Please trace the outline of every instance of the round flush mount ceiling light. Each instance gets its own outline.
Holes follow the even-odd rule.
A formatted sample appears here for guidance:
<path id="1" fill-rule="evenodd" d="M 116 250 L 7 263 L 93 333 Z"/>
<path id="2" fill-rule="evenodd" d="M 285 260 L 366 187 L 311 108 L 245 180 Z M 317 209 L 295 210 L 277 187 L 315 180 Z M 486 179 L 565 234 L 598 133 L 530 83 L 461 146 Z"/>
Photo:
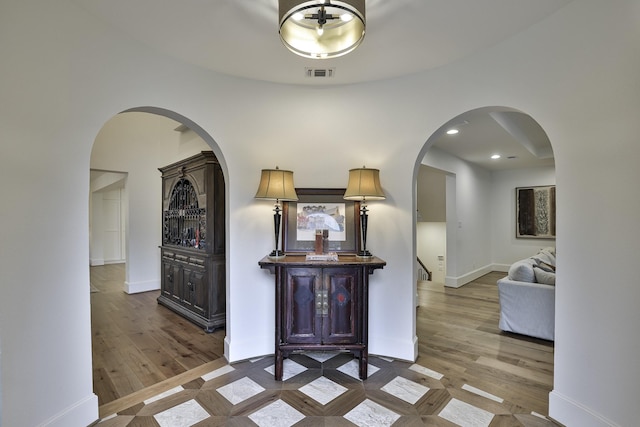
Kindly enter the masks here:
<path id="1" fill-rule="evenodd" d="M 289 0 L 279 0 L 279 31 L 282 42 L 289 50 L 296 54 L 304 57 L 316 59 L 335 58 L 346 54 L 358 47 L 364 38 L 366 24 L 364 0 L 315 0 L 311 1 Z"/>

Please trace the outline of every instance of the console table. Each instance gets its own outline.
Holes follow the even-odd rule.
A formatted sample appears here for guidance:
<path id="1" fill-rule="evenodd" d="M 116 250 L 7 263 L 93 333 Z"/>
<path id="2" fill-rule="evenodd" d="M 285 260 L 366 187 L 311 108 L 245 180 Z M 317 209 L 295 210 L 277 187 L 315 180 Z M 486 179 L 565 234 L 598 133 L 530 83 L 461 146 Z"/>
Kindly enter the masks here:
<path id="1" fill-rule="evenodd" d="M 294 351 L 347 350 L 359 357 L 359 375 L 362 380 L 367 379 L 368 353 L 367 343 L 368 331 L 368 276 L 376 270 L 384 267 L 386 262 L 376 257 L 361 259 L 353 255 L 340 255 L 338 261 L 307 261 L 304 255 L 289 255 L 280 259 L 263 258 L 259 263 L 260 268 L 267 269 L 275 276 L 275 300 L 276 308 L 275 331 L 275 380 L 282 380 L 284 358 Z"/>

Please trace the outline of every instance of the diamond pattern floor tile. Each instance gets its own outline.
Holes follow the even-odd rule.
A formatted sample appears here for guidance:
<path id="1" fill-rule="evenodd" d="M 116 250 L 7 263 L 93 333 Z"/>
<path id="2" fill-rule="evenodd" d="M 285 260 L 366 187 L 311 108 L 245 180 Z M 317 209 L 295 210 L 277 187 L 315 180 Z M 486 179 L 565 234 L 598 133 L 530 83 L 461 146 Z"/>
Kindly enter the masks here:
<path id="1" fill-rule="evenodd" d="M 457 399 L 452 399 L 439 414 L 440 417 L 459 425 L 463 427 L 488 427 L 494 416 L 494 414 Z"/>
<path id="2" fill-rule="evenodd" d="M 359 360 L 353 359 L 345 364 L 338 368 L 338 371 L 342 372 L 354 378 L 359 379 Z M 368 364 L 367 374 L 369 377 L 375 373 L 379 370 L 379 368 L 370 364 Z"/>
<path id="3" fill-rule="evenodd" d="M 219 388 L 216 390 L 230 402 L 235 405 L 248 399 L 266 390 L 248 377 L 246 377 Z"/>
<path id="4" fill-rule="evenodd" d="M 438 380 L 442 379 L 444 375 L 440 373 L 424 367 L 417 364 L 413 364 L 413 365 L 409 367 L 409 369 Z"/>
<path id="5" fill-rule="evenodd" d="M 372 356 L 368 368 L 369 380 L 363 381 L 358 378 L 358 360 L 348 353 L 321 354 L 303 354 L 284 360 L 285 381 L 276 381 L 273 377 L 274 361 L 272 356 L 225 366 L 143 402 L 137 403 L 116 415 L 105 418 L 99 425 L 109 427 L 153 425 L 177 427 L 215 425 L 255 425 L 269 427 L 289 427 L 295 425 L 348 425 L 384 427 L 394 424 L 415 425 L 451 423 L 464 427 L 486 427 L 493 424 L 523 427 L 535 420 L 537 426 L 555 426 L 551 422 L 528 411 L 512 415 L 510 411 L 517 406 L 473 387 L 460 381 L 458 386 L 442 374 L 425 366 Z M 468 392 L 485 397 L 473 399 Z"/>
<path id="6" fill-rule="evenodd" d="M 234 371 L 235 369 L 229 365 L 226 365 L 207 374 L 206 374 L 201 377 L 204 381 L 208 381 L 228 373 Z"/>
<path id="7" fill-rule="evenodd" d="M 305 416 L 282 400 L 278 400 L 248 416 L 248 417 L 260 427 L 289 427 L 305 418 Z"/>
<path id="8" fill-rule="evenodd" d="M 415 382 L 399 376 L 398 376 L 381 388 L 381 390 L 390 394 L 411 404 L 414 404 L 429 391 L 429 388 Z"/>
<path id="9" fill-rule="evenodd" d="M 347 391 L 348 389 L 330 380 L 323 376 L 298 389 L 301 390 L 300 391 L 313 399 L 323 405 L 325 405 Z"/>
<path id="10" fill-rule="evenodd" d="M 297 363 L 290 359 L 285 359 L 283 363 L 283 373 L 282 380 L 285 381 L 307 370 L 307 368 Z M 275 365 L 272 365 L 264 369 L 268 372 L 273 375 L 275 374 Z"/>
<path id="11" fill-rule="evenodd" d="M 401 416 L 385 407 L 367 399 L 345 415 L 344 418 L 361 427 L 370 426 L 377 426 L 381 427 L 390 426 Z"/>
<path id="12" fill-rule="evenodd" d="M 153 416 L 161 427 L 189 427 L 199 422 L 209 418 L 210 414 L 205 410 L 194 400 L 191 400 L 166 410 Z"/>

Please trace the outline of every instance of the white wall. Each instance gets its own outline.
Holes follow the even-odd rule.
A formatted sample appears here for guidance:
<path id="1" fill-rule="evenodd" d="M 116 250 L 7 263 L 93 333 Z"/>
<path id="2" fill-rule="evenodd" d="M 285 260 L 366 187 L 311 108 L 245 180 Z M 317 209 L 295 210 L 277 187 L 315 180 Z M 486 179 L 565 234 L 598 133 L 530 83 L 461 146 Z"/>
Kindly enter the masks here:
<path id="1" fill-rule="evenodd" d="M 78 10 L 71 1 L 3 2 L 0 17 L 0 97 L 0 176 L 6 185 L 0 186 L 0 208 L 0 337 L 2 344 L 2 425 L 85 426 L 97 418 L 97 400 L 92 390 L 88 249 L 88 201 L 91 146 L 105 122 L 119 112 L 132 107 L 152 106 L 174 112 L 200 125 L 225 170 L 228 200 L 228 306 L 226 354 L 231 361 L 273 352 L 273 304 L 273 277 L 257 268 L 257 261 L 271 249 L 271 205 L 253 200 L 261 168 L 276 166 L 294 170 L 297 187 L 344 187 L 348 169 L 362 165 L 379 168 L 387 199 L 372 204 L 368 247 L 389 264 L 371 277 L 370 352 L 405 359 L 415 358 L 415 172 L 427 149 L 424 142 L 442 123 L 469 109 L 494 105 L 513 107 L 533 116 L 547 133 L 554 147 L 558 193 L 558 250 L 563 259 L 558 271 L 554 389 L 550 401 L 550 415 L 567 425 L 633 425 L 640 416 L 636 402 L 640 387 L 637 359 L 640 349 L 636 256 L 640 251 L 640 200 L 637 194 L 640 121 L 638 3 L 634 0 L 576 0 L 545 21 L 506 42 L 445 67 L 399 79 L 342 87 L 293 87 L 236 79 L 184 65 L 159 56 Z M 490 261 L 472 248 L 488 240 L 479 225 L 491 223 L 490 218 L 474 219 L 462 214 L 462 231 L 471 230 L 457 267 L 461 272 Z M 457 201 L 466 213 L 485 196 L 460 184 Z M 131 199 L 131 209 L 158 209 L 154 198 Z M 317 116 L 340 127 L 319 128 L 307 118 Z M 142 181 L 134 193 L 157 187 L 157 180 Z M 130 281 L 147 280 L 137 272 L 130 272 Z M 139 261 L 142 266 L 156 261 L 152 256 Z M 309 150 L 320 143 L 327 149 L 323 152 Z M 145 253 L 130 243 L 129 253 Z M 130 220 L 130 230 L 144 225 Z"/>
<path id="2" fill-rule="evenodd" d="M 543 167 L 526 169 L 492 172 L 492 179 L 491 215 L 492 221 L 492 257 L 496 270 L 507 271 L 509 266 L 515 261 L 532 255 L 542 248 L 549 246 L 556 246 L 555 239 L 516 239 L 516 211 L 515 188 L 520 187 L 550 185 L 556 185 L 555 167 Z"/>

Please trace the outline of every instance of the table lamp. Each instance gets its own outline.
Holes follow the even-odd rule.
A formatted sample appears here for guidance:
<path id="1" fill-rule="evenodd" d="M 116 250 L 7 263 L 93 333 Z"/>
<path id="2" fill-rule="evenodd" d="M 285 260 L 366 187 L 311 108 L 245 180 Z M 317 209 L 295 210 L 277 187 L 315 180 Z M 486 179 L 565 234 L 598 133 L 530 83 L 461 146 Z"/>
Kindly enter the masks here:
<path id="1" fill-rule="evenodd" d="M 284 251 L 279 250 L 279 246 L 281 221 L 281 210 L 280 201 L 297 201 L 298 199 L 295 189 L 293 179 L 293 171 L 282 170 L 277 167 L 274 169 L 263 169 L 261 173 L 261 178 L 257 192 L 255 196 L 256 199 L 275 200 L 274 217 L 275 241 L 275 248 L 269 255 L 270 258 L 281 258 L 285 256 Z"/>

